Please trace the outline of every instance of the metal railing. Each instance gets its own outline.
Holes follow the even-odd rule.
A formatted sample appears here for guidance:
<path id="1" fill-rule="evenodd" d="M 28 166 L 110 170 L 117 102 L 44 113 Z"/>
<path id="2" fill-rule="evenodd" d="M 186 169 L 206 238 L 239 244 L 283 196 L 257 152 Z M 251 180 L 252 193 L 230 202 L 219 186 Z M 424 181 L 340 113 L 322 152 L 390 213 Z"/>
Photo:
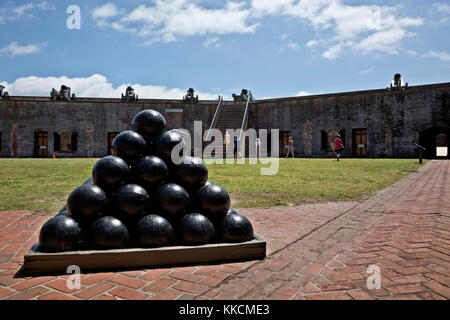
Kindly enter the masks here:
<path id="1" fill-rule="evenodd" d="M 247 101 L 244 115 L 241 127 L 240 129 L 241 129 L 239 137 L 239 141 L 241 142 L 242 140 L 242 136 L 247 128 L 246 128 L 248 120 L 249 108 L 249 107 L 251 100 L 251 95 L 249 95 L 247 99 Z M 243 145 L 242 142 L 241 145 Z"/>
<path id="2" fill-rule="evenodd" d="M 415 146 L 418 147 L 419 159 L 419 163 L 422 164 L 423 162 L 423 151 L 427 150 L 426 149 L 425 147 L 421 146 L 418 144 L 414 143 Z"/>
<path id="3" fill-rule="evenodd" d="M 205 139 L 206 141 L 210 141 L 211 135 L 211 129 L 213 129 L 214 128 L 216 124 L 222 107 L 223 97 L 222 95 L 219 95 L 219 100 L 218 105 L 215 112 L 214 116 L 209 129 L 207 132 L 207 135 Z"/>

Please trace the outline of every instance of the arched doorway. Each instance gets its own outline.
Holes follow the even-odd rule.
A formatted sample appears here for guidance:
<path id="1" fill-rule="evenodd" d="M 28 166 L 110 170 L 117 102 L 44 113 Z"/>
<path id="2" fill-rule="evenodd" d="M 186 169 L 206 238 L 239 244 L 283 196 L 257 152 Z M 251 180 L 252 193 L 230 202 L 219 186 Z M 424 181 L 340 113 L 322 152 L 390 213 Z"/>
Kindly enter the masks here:
<path id="1" fill-rule="evenodd" d="M 419 137 L 419 144 L 427 149 L 424 152 L 424 157 L 430 159 L 450 159 L 449 141 L 450 133 L 450 127 L 432 127 L 427 129 L 420 132 Z"/>

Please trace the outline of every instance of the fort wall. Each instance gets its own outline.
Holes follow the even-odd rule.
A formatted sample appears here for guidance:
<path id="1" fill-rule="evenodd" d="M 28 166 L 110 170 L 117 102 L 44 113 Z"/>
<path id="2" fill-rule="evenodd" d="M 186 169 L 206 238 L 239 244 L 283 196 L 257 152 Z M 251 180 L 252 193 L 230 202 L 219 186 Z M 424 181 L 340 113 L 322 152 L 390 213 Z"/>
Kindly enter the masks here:
<path id="1" fill-rule="evenodd" d="M 333 133 L 340 132 L 343 136 L 346 147 L 343 156 L 390 157 L 415 157 L 418 149 L 412 144 L 420 142 L 420 135 L 426 128 L 439 127 L 446 132 L 450 126 L 450 83 L 409 87 L 404 90 L 375 90 L 253 101 L 250 107 L 248 127 L 256 129 L 279 129 L 284 136 L 291 135 L 295 139 L 295 156 L 310 157 L 325 157 L 334 155 L 327 145 Z M 49 97 L 18 97 L 12 96 L 7 100 L 0 100 L 0 125 L 1 157 L 36 157 L 36 132 L 47 133 L 46 152 L 42 151 L 40 155 L 50 157 L 54 151 L 57 157 L 101 157 L 107 154 L 110 134 L 130 129 L 132 120 L 135 114 L 144 109 L 153 109 L 159 111 L 166 117 L 169 129 L 184 128 L 193 133 L 194 121 L 202 121 L 203 131 L 209 128 L 217 106 L 217 101 L 201 101 L 196 105 L 183 104 L 181 100 L 140 100 L 136 102 L 123 102 L 119 99 L 79 98 L 70 102 L 52 102 Z M 55 151 L 55 132 L 58 136 L 67 133 L 76 133 L 76 150 Z M 235 104 L 235 102 L 227 101 L 223 105 Z M 358 145 L 364 147 L 354 149 Z"/>

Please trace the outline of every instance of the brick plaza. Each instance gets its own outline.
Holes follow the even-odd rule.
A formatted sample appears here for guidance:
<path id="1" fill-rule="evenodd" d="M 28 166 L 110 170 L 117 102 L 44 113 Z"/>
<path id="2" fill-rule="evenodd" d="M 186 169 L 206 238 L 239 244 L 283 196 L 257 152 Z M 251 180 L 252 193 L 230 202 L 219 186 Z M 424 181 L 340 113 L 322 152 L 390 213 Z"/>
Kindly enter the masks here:
<path id="1" fill-rule="evenodd" d="M 97 300 L 116 299 L 310 299 L 450 299 L 450 162 L 434 160 L 363 203 L 347 202 L 273 208 L 243 209 L 236 210 L 252 220 L 256 234 L 267 241 L 267 256 L 266 260 L 206 265 L 196 265 L 179 267 L 81 274 L 81 289 L 69 290 L 66 285 L 67 275 L 53 276 L 23 277 L 20 272 L 24 254 L 37 240 L 40 227 L 51 216 L 38 216 L 25 211 L 0 212 L 0 299 L 93 299 Z M 367 268 L 372 265 L 379 266 L 381 273 L 381 289 L 371 289 L 367 288 Z"/>

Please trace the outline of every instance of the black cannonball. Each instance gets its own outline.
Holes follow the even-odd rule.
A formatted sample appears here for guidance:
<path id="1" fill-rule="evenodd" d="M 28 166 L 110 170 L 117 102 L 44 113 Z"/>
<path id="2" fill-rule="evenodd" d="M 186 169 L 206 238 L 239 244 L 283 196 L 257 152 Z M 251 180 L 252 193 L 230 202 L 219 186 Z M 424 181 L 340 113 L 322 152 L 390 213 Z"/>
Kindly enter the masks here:
<path id="1" fill-rule="evenodd" d="M 134 131 L 142 135 L 147 142 L 148 142 L 165 131 L 166 129 L 166 120 L 161 113 L 154 110 L 144 110 L 136 114 L 132 122 L 133 131 Z"/>
<path id="2" fill-rule="evenodd" d="M 64 208 L 57 213 L 57 215 L 60 215 L 69 216 L 69 214 L 67 210 L 66 205 Z"/>
<path id="3" fill-rule="evenodd" d="M 57 252 L 78 250 L 81 248 L 83 241 L 83 236 L 81 227 L 74 219 L 65 215 L 56 215 L 56 216 L 48 220 L 41 228 L 39 236 L 39 243 L 38 250 L 42 252 Z"/>
<path id="4" fill-rule="evenodd" d="M 201 214 L 197 213 L 191 213 L 193 214 L 188 214 L 183 217 L 180 222 L 180 230 L 183 241 L 187 244 L 192 245 L 201 245 L 206 244 L 210 242 L 214 239 L 215 234 L 215 230 L 213 224 L 208 218 Z"/>
<path id="5" fill-rule="evenodd" d="M 190 157 L 182 157 L 182 163 L 177 166 L 177 179 L 180 185 L 184 187 L 188 192 L 194 192 L 198 191 L 201 187 L 205 185 L 208 180 L 208 171 L 206 166 L 200 158 Z"/>
<path id="6" fill-rule="evenodd" d="M 220 225 L 219 233 L 223 241 L 228 242 L 243 242 L 252 240 L 254 236 L 254 232 L 253 227 L 250 221 L 245 217 L 237 213 L 233 210 L 233 211 L 228 213 L 222 221 Z"/>
<path id="7" fill-rule="evenodd" d="M 83 184 L 83 185 L 88 184 L 94 184 L 92 177 L 90 178 L 88 178 Z"/>
<path id="8" fill-rule="evenodd" d="M 155 146 L 158 156 L 162 158 L 170 168 L 173 164 L 172 157 L 172 151 L 176 146 L 180 144 L 180 151 L 177 156 L 183 156 L 182 150 L 186 147 L 186 143 L 181 135 L 173 131 L 169 131 L 163 133 L 157 137 L 156 136 L 155 142 Z"/>
<path id="9" fill-rule="evenodd" d="M 227 214 L 227 215 L 230 214 L 239 214 L 232 208 L 230 208 Z"/>
<path id="10" fill-rule="evenodd" d="M 150 203 L 150 198 L 146 190 L 142 187 L 138 185 L 134 184 L 128 184 L 122 186 L 115 192 L 114 197 L 114 201 L 117 210 L 129 216 L 134 216 L 139 214 L 149 207 Z"/>
<path id="11" fill-rule="evenodd" d="M 169 244 L 174 240 L 175 236 L 174 230 L 172 226 L 169 221 L 162 217 L 154 214 L 150 214 L 140 219 L 137 225 L 136 230 L 137 236 L 139 243 L 147 247 L 158 247 L 165 246 Z"/>
<path id="12" fill-rule="evenodd" d="M 213 184 L 215 183 L 213 183 L 208 180 L 205 184 L 205 186 Z"/>
<path id="13" fill-rule="evenodd" d="M 106 209 L 108 205 L 108 201 L 107 197 L 105 193 L 101 188 L 96 185 L 92 184 L 83 184 L 72 191 L 69 196 L 67 202 L 67 210 L 69 215 L 76 220 L 81 223 L 87 222 L 91 222 L 95 220 L 101 216 L 102 212 Z"/>
<path id="14" fill-rule="evenodd" d="M 129 234 L 127 229 L 123 223 L 118 219 L 114 217 L 109 216 L 105 216 L 97 220 L 92 224 L 91 229 L 91 239 L 93 244 L 96 248 L 103 249 L 110 249 L 121 248 L 128 242 L 129 238 Z"/>
<path id="15" fill-rule="evenodd" d="M 143 137 L 138 133 L 131 131 L 124 131 L 117 135 L 114 139 L 112 143 L 113 154 L 123 159 L 129 165 L 131 165 L 141 158 L 146 151 L 146 143 Z"/>
<path id="16" fill-rule="evenodd" d="M 127 163 L 122 159 L 118 157 L 114 156 L 107 156 L 98 161 L 94 166 L 92 172 L 93 182 L 100 187 L 107 193 L 111 193 L 119 187 L 124 184 L 129 180 L 131 175 L 131 171 Z"/>
<path id="17" fill-rule="evenodd" d="M 164 185 L 157 190 L 156 197 L 159 206 L 162 211 L 162 215 L 167 218 L 171 222 L 179 220 L 186 212 L 190 204 L 190 197 L 186 190 L 182 187 L 176 184 L 171 183 Z"/>
<path id="18" fill-rule="evenodd" d="M 133 174 L 137 182 L 141 185 L 148 190 L 154 190 L 158 188 L 165 183 L 168 177 L 169 172 L 167 166 L 163 160 L 155 156 L 146 156 L 138 161 L 132 168 Z"/>
<path id="19" fill-rule="evenodd" d="M 215 223 L 222 220 L 228 212 L 230 208 L 230 198 L 226 190 L 219 186 L 211 183 L 202 187 L 201 187 L 197 194 L 197 200 L 202 214 L 206 216 Z"/>

